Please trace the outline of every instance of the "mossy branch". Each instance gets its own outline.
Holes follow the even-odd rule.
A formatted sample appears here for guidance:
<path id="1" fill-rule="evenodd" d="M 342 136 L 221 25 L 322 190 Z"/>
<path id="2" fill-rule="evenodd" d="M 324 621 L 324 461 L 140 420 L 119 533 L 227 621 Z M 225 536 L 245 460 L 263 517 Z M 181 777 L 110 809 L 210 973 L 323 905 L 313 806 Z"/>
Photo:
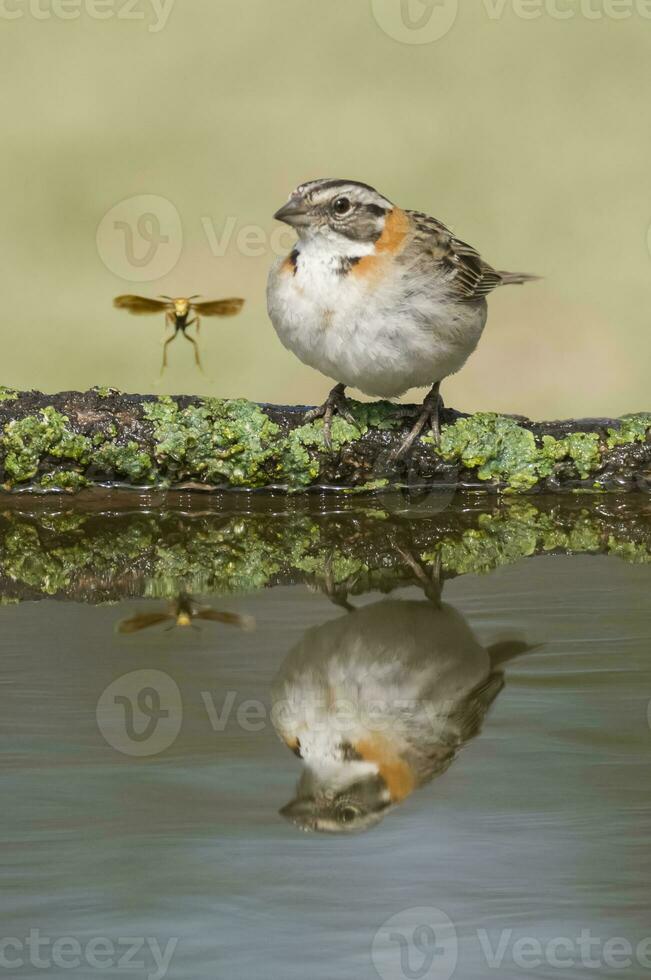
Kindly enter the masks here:
<path id="1" fill-rule="evenodd" d="M 4 490 L 75 491 L 88 487 L 114 485 L 217 491 L 227 489 L 301 491 L 320 488 L 367 493 L 394 487 L 461 487 L 492 492 L 648 490 L 651 486 L 651 413 L 626 416 L 618 420 L 597 419 L 534 423 L 524 418 L 485 413 L 468 416 L 446 410 L 440 445 L 435 446 L 431 436 L 421 437 L 408 458 L 394 466 L 388 459 L 412 422 L 390 402 L 351 403 L 355 425 L 338 417 L 334 420 L 332 449 L 325 448 L 322 422 L 303 423 L 304 408 L 261 405 L 243 400 L 129 395 L 108 388 L 51 395 L 0 388 L 0 484 Z"/>

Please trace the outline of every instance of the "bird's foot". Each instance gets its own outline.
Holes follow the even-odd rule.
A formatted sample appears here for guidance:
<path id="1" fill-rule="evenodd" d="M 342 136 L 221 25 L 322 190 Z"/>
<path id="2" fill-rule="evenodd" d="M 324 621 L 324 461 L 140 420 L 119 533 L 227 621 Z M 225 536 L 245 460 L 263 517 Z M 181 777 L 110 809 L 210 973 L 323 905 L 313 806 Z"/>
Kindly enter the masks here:
<path id="1" fill-rule="evenodd" d="M 440 418 L 441 412 L 444 407 L 442 399 L 439 392 L 440 384 L 436 383 L 424 400 L 421 411 L 414 425 L 399 447 L 392 452 L 389 458 L 390 463 L 394 464 L 408 454 L 412 447 L 422 434 L 428 424 L 436 446 L 440 441 Z"/>
<path id="2" fill-rule="evenodd" d="M 325 445 L 328 450 L 332 450 L 332 422 L 335 412 L 351 424 L 356 425 L 356 421 L 348 407 L 348 400 L 345 395 L 345 384 L 338 384 L 331 391 L 323 405 L 307 412 L 303 422 L 308 423 L 322 417 L 324 425 L 323 432 Z"/>

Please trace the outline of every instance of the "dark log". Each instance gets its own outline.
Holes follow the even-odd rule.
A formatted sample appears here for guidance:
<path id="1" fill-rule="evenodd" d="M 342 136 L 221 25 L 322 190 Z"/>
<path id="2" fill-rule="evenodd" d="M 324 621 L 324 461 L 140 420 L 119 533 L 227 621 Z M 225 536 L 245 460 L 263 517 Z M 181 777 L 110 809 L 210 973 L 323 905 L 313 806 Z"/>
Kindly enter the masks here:
<path id="1" fill-rule="evenodd" d="M 412 423 L 389 402 L 351 403 L 355 426 L 337 417 L 333 426 L 333 449 L 325 448 L 322 422 L 303 424 L 304 407 L 260 405 L 251 402 L 181 396 L 173 398 L 126 394 L 110 389 L 58 393 L 20 392 L 0 388 L 0 485 L 7 491 L 74 491 L 93 486 L 155 487 L 210 491 L 230 489 L 296 491 L 313 490 L 384 491 L 391 487 L 469 489 L 495 493 L 555 492 L 560 490 L 609 491 L 648 490 L 651 486 L 651 414 L 639 413 L 619 420 L 589 419 L 535 423 L 523 418 L 484 413 L 468 416 L 452 410 L 444 411 L 441 443 L 436 447 L 430 435 L 420 439 L 408 457 L 394 466 L 389 458 Z"/>

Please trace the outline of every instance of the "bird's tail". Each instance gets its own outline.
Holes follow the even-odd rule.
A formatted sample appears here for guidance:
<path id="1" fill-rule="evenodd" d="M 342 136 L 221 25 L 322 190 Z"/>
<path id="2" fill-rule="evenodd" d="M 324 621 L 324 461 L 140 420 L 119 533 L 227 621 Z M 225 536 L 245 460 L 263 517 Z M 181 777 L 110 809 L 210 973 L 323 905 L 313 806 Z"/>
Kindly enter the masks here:
<path id="1" fill-rule="evenodd" d="M 540 649 L 542 644 L 531 645 L 520 639 L 509 639 L 494 643 L 487 648 L 490 657 L 491 667 L 495 669 L 520 656 Z"/>
<path id="2" fill-rule="evenodd" d="M 521 273 L 512 273 L 504 271 L 499 271 L 498 274 L 501 279 L 501 285 L 522 284 L 527 282 L 540 280 L 543 277 L 536 275 Z"/>

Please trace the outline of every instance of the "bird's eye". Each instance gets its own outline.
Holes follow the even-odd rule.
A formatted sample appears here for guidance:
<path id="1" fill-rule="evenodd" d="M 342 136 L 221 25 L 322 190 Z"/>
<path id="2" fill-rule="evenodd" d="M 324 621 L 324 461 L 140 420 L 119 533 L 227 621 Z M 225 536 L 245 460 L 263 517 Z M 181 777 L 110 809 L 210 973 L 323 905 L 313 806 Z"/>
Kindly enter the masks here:
<path id="1" fill-rule="evenodd" d="M 352 208 L 352 202 L 346 197 L 339 197 L 334 202 L 333 207 L 334 213 L 338 216 L 343 216 L 349 213 Z"/>
<path id="2" fill-rule="evenodd" d="M 340 817 L 343 823 L 348 823 L 353 821 L 358 815 L 358 811 L 354 807 L 348 806 L 341 809 L 340 813 Z"/>

